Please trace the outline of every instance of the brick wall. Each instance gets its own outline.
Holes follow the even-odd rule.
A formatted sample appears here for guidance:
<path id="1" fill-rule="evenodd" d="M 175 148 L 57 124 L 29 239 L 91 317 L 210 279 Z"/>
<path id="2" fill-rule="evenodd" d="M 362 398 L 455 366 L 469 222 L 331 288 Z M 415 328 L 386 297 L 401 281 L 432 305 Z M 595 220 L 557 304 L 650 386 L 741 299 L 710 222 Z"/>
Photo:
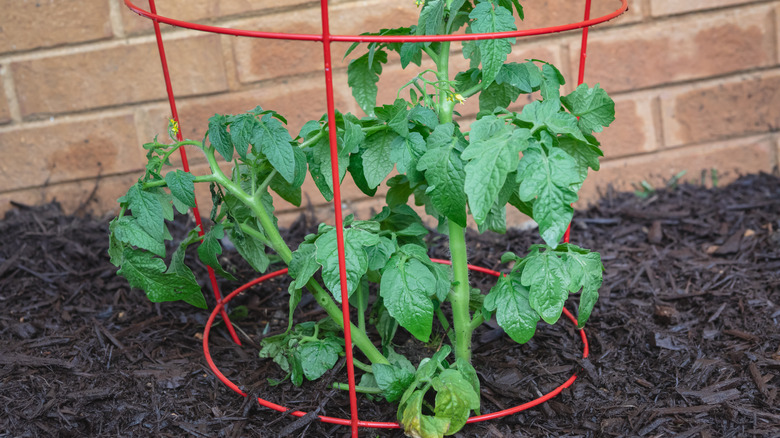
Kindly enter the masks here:
<path id="1" fill-rule="evenodd" d="M 617 121 L 600 137 L 606 157 L 601 170 L 583 187 L 581 204 L 594 200 L 609 183 L 623 190 L 644 180 L 658 186 L 682 170 L 687 170 L 685 178 L 699 180 L 702 170 L 717 169 L 721 184 L 742 173 L 769 171 L 778 164 L 780 109 L 779 21 L 780 1 L 738 0 L 629 0 L 630 10 L 619 19 L 591 29 L 586 83 L 601 83 L 617 101 Z M 121 0 L 0 0 L 0 145 L 0 214 L 10 208 L 10 201 L 32 204 L 58 199 L 68 211 L 84 210 L 99 214 L 114 211 L 115 201 L 139 175 L 144 153 L 140 145 L 160 133 L 164 138 L 169 111 L 150 22 L 128 11 Z M 215 113 L 240 113 L 259 104 L 287 115 L 294 133 L 307 119 L 318 118 L 325 110 L 320 43 L 252 40 L 163 27 L 184 134 L 189 138 L 203 138 L 207 119 Z M 157 0 L 161 15 L 237 28 L 316 33 L 320 31 L 318 3 L 306 0 Z M 331 2 L 332 33 L 348 34 L 413 23 L 417 13 L 413 0 L 344 0 Z M 552 61 L 566 73 L 569 91 L 576 78 L 580 36 L 578 32 L 521 39 L 512 58 L 540 58 Z M 525 0 L 527 20 L 519 25 L 528 28 L 579 21 L 583 0 Z M 361 114 L 346 85 L 346 65 L 339 56 L 349 45 L 335 45 L 336 105 L 343 111 Z M 396 88 L 413 75 L 390 63 L 380 83 L 380 103 L 392 101 Z M 378 207 L 378 201 L 366 200 L 346 178 L 344 190 L 345 204 L 360 215 Z M 311 181 L 305 182 L 309 200 L 325 214 L 328 208 Z M 618 0 L 594 0 L 594 17 L 619 7 Z M 191 153 L 194 172 L 204 171 L 203 159 Z M 298 211 L 280 206 L 282 221 L 289 221 Z M 457 109 L 468 118 L 475 114 L 475 102 Z M 454 57 L 455 67 L 465 64 Z M 146 0 L 135 1 L 145 9 Z"/>

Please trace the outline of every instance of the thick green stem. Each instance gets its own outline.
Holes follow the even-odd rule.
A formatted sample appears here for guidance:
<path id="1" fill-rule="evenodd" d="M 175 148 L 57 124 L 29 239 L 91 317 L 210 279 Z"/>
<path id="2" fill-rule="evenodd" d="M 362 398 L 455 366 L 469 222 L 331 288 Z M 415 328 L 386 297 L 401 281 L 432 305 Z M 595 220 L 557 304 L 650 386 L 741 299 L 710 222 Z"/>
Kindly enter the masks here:
<path id="1" fill-rule="evenodd" d="M 471 338 L 473 330 L 471 326 L 471 319 L 469 309 L 470 289 L 468 277 L 468 269 L 464 228 L 448 220 L 449 242 L 453 274 L 454 287 L 450 294 L 453 316 L 453 325 L 456 339 L 455 352 L 456 357 L 470 361 L 471 355 Z"/>
<path id="2" fill-rule="evenodd" d="M 158 180 L 152 181 L 144 182 L 142 188 L 145 189 L 156 187 L 166 187 L 168 183 L 164 180 Z M 212 175 L 203 175 L 199 176 L 196 176 L 193 181 L 195 183 L 211 182 L 215 182 L 216 178 Z"/>
<path id="3" fill-rule="evenodd" d="M 382 390 L 378 388 L 367 387 L 356 385 L 355 387 L 355 391 L 360 393 L 369 394 L 382 394 Z M 333 383 L 333 387 L 340 390 L 349 391 L 349 384 L 344 383 L 335 382 L 337 383 Z"/>
<path id="4" fill-rule="evenodd" d="M 248 194 L 230 179 L 226 177 L 217 164 L 213 147 L 209 147 L 206 152 L 207 159 L 216 181 L 252 210 L 260 223 L 271 247 L 288 266 L 292 258 L 292 252 L 280 234 L 269 214 L 260 202 L 256 202 L 252 195 Z M 307 288 L 311 291 L 317 301 L 330 317 L 334 319 L 340 326 L 344 327 L 343 315 L 339 306 L 334 302 L 329 293 L 325 290 L 314 280 L 310 280 L 307 284 Z M 355 325 L 351 324 L 352 341 L 372 363 L 383 363 L 388 364 L 389 362 L 373 344 L 365 333 L 359 330 Z"/>
<path id="5" fill-rule="evenodd" d="M 454 287 L 449 296 L 452 307 L 453 317 L 453 329 L 455 333 L 455 356 L 470 362 L 471 356 L 471 337 L 473 330 L 471 326 L 471 320 L 469 308 L 470 290 L 468 278 L 468 270 L 464 228 L 448 220 L 449 242 L 453 273 Z M 449 95 L 450 90 L 440 89 L 437 108 L 440 124 L 452 122 L 454 103 Z M 444 81 L 448 80 L 448 67 L 450 43 L 442 43 L 442 51 L 437 62 L 438 71 L 437 75 L 439 80 Z"/>

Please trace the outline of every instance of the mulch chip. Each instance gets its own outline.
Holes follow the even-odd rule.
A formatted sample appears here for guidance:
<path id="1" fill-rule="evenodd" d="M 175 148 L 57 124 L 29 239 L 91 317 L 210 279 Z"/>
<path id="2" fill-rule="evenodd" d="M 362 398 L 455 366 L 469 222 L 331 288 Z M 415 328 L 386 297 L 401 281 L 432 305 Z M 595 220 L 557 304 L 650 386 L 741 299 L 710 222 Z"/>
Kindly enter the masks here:
<path id="1" fill-rule="evenodd" d="M 522 346 L 511 343 L 496 325 L 484 325 L 475 335 L 474 363 L 483 384 L 483 414 L 514 406 L 550 391 L 576 372 L 579 379 L 549 403 L 502 419 L 467 426 L 458 437 L 569 436 L 715 437 L 780 436 L 780 324 L 780 179 L 772 174 L 746 175 L 727 187 L 710 189 L 689 185 L 658 191 L 644 200 L 631 194 L 607 192 L 597 206 L 576 213 L 572 228 L 572 243 L 601 252 L 606 269 L 601 297 L 586 328 L 591 350 L 589 359 L 581 359 L 581 340 L 568 321 L 538 327 L 536 338 Z M 276 436 L 349 436 L 349 428 L 276 413 L 232 392 L 214 377 L 204 360 L 200 340 L 207 313 L 180 303 L 150 304 L 141 291 L 131 290 L 107 260 L 107 219 L 63 215 L 56 203 L 38 207 L 17 206 L 0 223 L 0 356 L 0 437 L 75 436 L 180 436 L 213 437 Z M 267 381 L 285 376 L 272 362 L 256 357 L 261 337 L 284 330 L 287 323 L 287 280 L 279 278 L 237 298 L 230 306 L 246 305 L 250 317 L 237 322 L 245 346 L 234 346 L 222 326 L 214 329 L 209 346 L 223 373 L 249 393 L 295 409 L 341 418 L 350 415 L 346 394 L 328 389 L 331 382 L 347 380 L 343 367 L 299 388 L 286 383 L 273 387 Z M 498 262 L 503 251 L 521 252 L 538 240 L 533 230 L 468 237 L 471 263 L 491 268 L 507 269 Z M 361 419 L 394 421 L 395 407 L 359 396 Z M 257 276 L 234 254 L 226 253 L 224 263 L 245 281 Z M 315 225 L 305 216 L 286 233 L 296 242 Z M 418 345 L 400 335 L 398 349 L 429 354 L 435 346 Z M 295 313 L 300 317 L 323 317 L 309 299 Z M 432 256 L 448 257 L 441 237 L 432 235 Z M 472 274 L 476 284 L 487 291 L 493 281 L 488 275 Z M 399 431 L 372 430 L 365 436 L 401 436 Z M 183 235 L 190 224 L 175 222 L 173 235 Z M 225 292 L 239 285 L 221 282 Z M 196 273 L 207 284 L 203 269 Z"/>

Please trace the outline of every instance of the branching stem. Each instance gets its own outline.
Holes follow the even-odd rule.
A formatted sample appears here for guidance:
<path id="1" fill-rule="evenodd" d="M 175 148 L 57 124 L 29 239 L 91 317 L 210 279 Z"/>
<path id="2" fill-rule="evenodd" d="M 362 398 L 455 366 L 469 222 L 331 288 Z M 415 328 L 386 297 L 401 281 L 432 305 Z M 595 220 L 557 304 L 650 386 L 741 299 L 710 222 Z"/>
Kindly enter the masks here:
<path id="1" fill-rule="evenodd" d="M 248 194 L 230 179 L 226 177 L 219 167 L 215 157 L 215 149 L 210 147 L 206 149 L 206 156 L 216 181 L 243 203 L 250 208 L 260 222 L 261 227 L 267 236 L 269 245 L 281 258 L 288 266 L 292 258 L 292 252 L 280 234 L 270 215 L 260 202 L 255 202 L 254 197 Z M 307 284 L 307 288 L 311 291 L 317 301 L 330 317 L 342 327 L 344 323 L 341 308 L 334 302 L 329 293 L 318 284 L 315 280 L 311 279 Z M 364 331 L 360 330 L 352 324 L 352 341 L 372 363 L 390 363 L 373 344 Z"/>

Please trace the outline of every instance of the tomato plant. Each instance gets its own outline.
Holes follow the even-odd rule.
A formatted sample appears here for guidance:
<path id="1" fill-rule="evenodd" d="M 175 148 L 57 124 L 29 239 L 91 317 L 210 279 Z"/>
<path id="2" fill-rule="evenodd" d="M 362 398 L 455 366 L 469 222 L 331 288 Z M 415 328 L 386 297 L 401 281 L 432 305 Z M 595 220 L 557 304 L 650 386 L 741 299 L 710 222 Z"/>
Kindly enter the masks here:
<path id="1" fill-rule="evenodd" d="M 363 356 L 354 363 L 364 372 L 357 390 L 398 402 L 398 418 L 408 436 L 429 437 L 455 434 L 480 407 L 480 383 L 470 361 L 472 332 L 493 316 L 514 342 L 525 343 L 534 335 L 539 320 L 552 324 L 558 320 L 569 294 L 580 293 L 578 317 L 580 326 L 588 319 L 598 296 L 603 268 L 599 254 L 561 241 L 571 219 L 578 191 L 590 169 L 597 170 L 602 153 L 594 136 L 614 120 L 614 103 L 600 86 L 581 85 L 568 95 L 560 95 L 564 79 L 559 69 L 544 61 L 507 62 L 514 38 L 463 42 L 462 55 L 471 62 L 468 71 L 450 73 L 451 43 L 372 43 L 348 64 L 348 83 L 366 117 L 336 112 L 340 180 L 348 173 L 363 193 L 374 197 L 379 185 L 387 181 L 386 207 L 367 221 L 348 216 L 344 222 L 347 291 L 358 316 L 351 338 Z M 271 192 L 300 207 L 301 187 L 308 173 L 326 200 L 334 199 L 327 117 L 307 122 L 294 138 L 283 115 L 259 107 L 242 114 L 212 116 L 205 139 L 148 143 L 146 172 L 119 201 L 123 210 L 110 224 L 110 258 L 125 278 L 155 302 L 181 300 L 202 308 L 207 304 L 187 262 L 187 248 L 197 245 L 197 257 L 223 277 L 233 278 L 220 264 L 221 240 L 227 236 L 251 266 L 264 273 L 275 260 L 289 267 L 289 326 L 285 333 L 263 339 L 260 356 L 276 361 L 295 385 L 321 377 L 344 353 L 336 228 L 323 224 L 301 242 L 285 242 L 278 229 Z M 506 208 L 515 208 L 536 220 L 542 240 L 521 255 L 506 253 L 501 259 L 515 264 L 485 296 L 470 286 L 465 236 L 469 214 L 480 231 L 506 232 Z M 421 0 L 419 22 L 411 27 L 382 30 L 373 35 L 448 35 L 464 27 L 467 34 L 516 30 L 514 15 L 524 17 L 518 0 Z M 195 205 L 194 184 L 210 184 L 213 204 L 213 225 L 201 240 L 194 231 L 166 258 L 167 222 Z M 377 81 L 391 54 L 398 55 L 404 68 L 429 58 L 435 68 L 417 72 L 398 92 L 394 103 L 376 106 Z M 402 328 L 422 342 L 429 342 L 436 323 L 451 341 L 416 365 L 394 350 L 393 336 Z M 447 235 L 452 266 L 432 262 L 424 238 L 429 232 L 411 202 L 438 222 L 438 231 Z M 166 169 L 169 156 L 182 146 L 194 146 L 205 155 L 212 173 L 201 175 Z M 293 325 L 293 312 L 306 290 L 329 315 L 324 320 Z M 456 117 L 456 103 L 478 98 L 479 112 L 467 131 Z M 540 97 L 517 112 L 507 108 L 524 93 Z M 233 166 L 227 173 L 220 166 L 220 157 Z M 369 335 L 371 325 L 378 334 L 378 347 Z"/>

